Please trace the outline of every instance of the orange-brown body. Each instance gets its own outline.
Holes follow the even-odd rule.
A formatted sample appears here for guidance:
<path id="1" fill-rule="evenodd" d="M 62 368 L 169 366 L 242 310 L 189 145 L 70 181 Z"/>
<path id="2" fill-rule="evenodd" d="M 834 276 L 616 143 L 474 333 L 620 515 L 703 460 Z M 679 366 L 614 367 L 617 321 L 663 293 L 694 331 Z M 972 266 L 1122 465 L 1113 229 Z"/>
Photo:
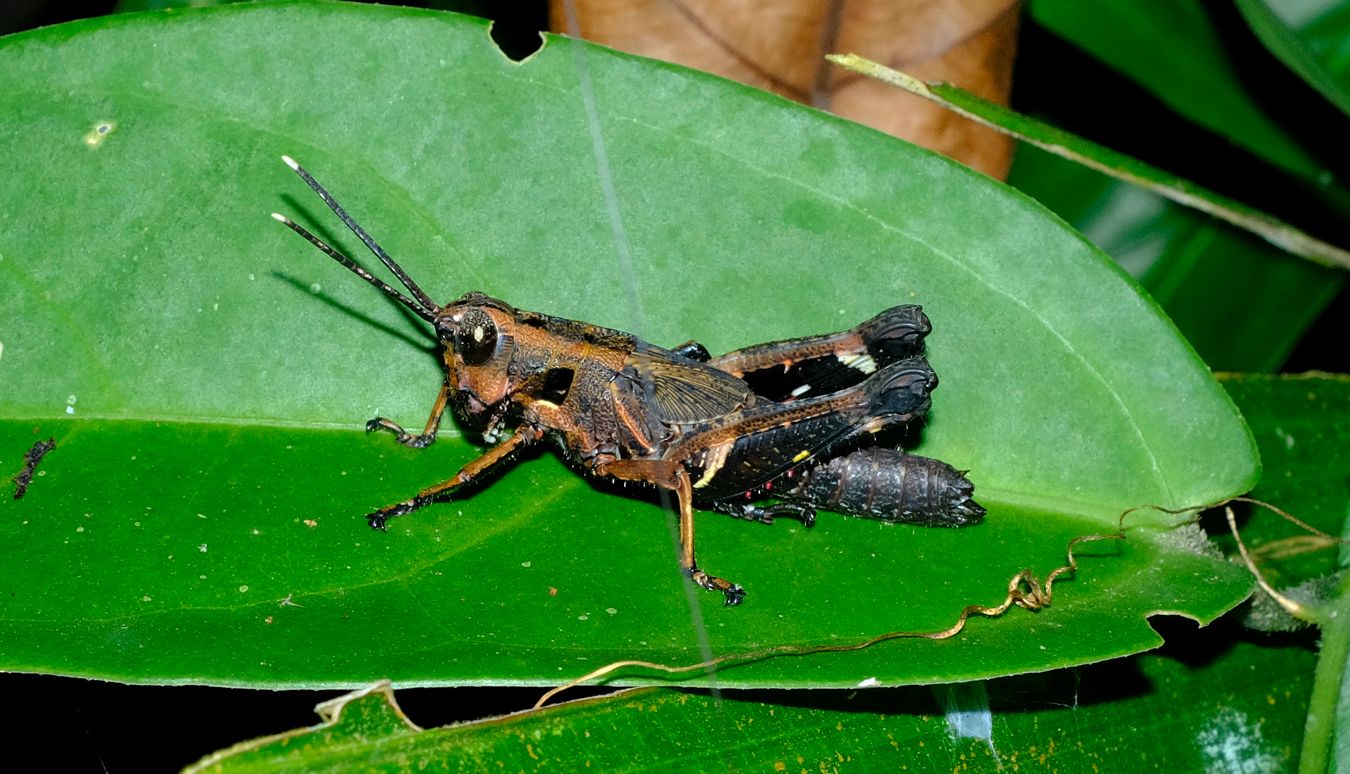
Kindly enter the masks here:
<path id="1" fill-rule="evenodd" d="M 816 505 L 883 520 L 954 526 L 978 522 L 985 512 L 970 499 L 971 484 L 948 464 L 889 449 L 867 447 L 875 433 L 922 419 L 938 380 L 921 353 L 930 324 L 917 305 L 890 308 L 848 331 L 761 344 L 713 358 L 696 342 L 665 350 L 618 330 L 522 310 L 475 291 L 439 306 L 364 232 L 307 172 L 286 160 L 409 290 L 409 298 L 283 216 L 274 216 L 346 267 L 429 322 L 444 349 L 445 377 L 425 428 L 416 436 L 389 419 L 373 418 L 366 428 L 391 430 L 402 444 L 421 448 L 433 442 L 448 406 L 492 446 L 449 480 L 368 515 L 373 527 L 449 496 L 526 447 L 550 437 L 587 474 L 647 484 L 671 491 L 678 501 L 682 568 L 697 585 L 722 592 L 730 606 L 744 598 L 742 587 L 700 570 L 694 558 L 694 504 L 710 506 L 742 518 L 766 522 L 787 514 L 812 524 Z M 785 501 L 761 507 L 752 500 L 769 492 Z"/>

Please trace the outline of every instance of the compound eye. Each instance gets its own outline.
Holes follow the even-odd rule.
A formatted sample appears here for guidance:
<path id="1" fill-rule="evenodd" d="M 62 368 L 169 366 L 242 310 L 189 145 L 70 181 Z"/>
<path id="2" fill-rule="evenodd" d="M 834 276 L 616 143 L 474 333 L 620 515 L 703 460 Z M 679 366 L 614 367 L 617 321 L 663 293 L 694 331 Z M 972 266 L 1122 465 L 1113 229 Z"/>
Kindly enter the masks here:
<path id="1" fill-rule="evenodd" d="M 498 336 L 497 328 L 491 317 L 481 309 L 470 309 L 460 320 L 456 334 L 455 349 L 466 365 L 474 366 L 481 365 L 489 360 L 496 351 Z"/>

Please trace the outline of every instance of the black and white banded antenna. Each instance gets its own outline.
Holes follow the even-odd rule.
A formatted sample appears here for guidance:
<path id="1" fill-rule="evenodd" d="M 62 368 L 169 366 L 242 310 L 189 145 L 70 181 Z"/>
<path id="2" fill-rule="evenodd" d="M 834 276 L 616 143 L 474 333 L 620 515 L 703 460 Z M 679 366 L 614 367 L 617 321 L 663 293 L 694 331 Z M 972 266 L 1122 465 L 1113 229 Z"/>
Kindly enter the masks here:
<path id="1" fill-rule="evenodd" d="M 291 158 L 283 155 L 282 160 L 304 180 L 308 185 L 387 268 L 394 274 L 413 297 L 408 296 L 376 277 L 357 262 L 326 243 L 289 218 L 279 213 L 272 213 L 272 217 L 286 226 L 333 259 L 367 282 L 401 303 L 420 317 L 434 323 L 436 314 L 442 309 L 408 275 L 345 210 L 313 176 Z"/>

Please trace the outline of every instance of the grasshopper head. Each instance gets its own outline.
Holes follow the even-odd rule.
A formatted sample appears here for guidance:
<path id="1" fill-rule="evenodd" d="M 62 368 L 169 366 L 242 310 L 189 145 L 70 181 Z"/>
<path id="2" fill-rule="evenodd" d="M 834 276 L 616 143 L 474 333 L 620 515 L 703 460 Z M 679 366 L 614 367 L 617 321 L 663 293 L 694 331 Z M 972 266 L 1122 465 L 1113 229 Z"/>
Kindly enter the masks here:
<path id="1" fill-rule="evenodd" d="M 478 292 L 471 292 L 445 307 L 438 313 L 434 322 L 437 334 L 444 347 L 444 359 L 457 413 L 468 423 L 485 430 L 485 435 L 492 441 L 506 410 L 513 387 L 512 358 L 515 351 L 515 310 L 505 303 Z"/>
<path id="2" fill-rule="evenodd" d="M 281 214 L 273 216 L 329 256 L 434 326 L 436 334 L 445 348 L 444 357 L 453 403 L 460 416 L 470 424 L 483 429 L 490 442 L 496 439 L 509 406 L 512 372 L 509 367 L 514 349 L 514 309 L 505 303 L 474 291 L 445 306 L 437 305 L 304 168 L 288 157 L 282 159 L 313 189 L 343 222 L 398 279 L 407 291 L 407 295 L 379 279 L 357 263 Z"/>

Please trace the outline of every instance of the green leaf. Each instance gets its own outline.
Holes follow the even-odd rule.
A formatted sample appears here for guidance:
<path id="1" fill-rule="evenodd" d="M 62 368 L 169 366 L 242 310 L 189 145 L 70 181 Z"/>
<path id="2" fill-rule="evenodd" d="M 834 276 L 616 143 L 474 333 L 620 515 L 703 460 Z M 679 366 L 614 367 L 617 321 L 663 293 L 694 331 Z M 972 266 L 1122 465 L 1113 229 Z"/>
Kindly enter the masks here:
<path id="1" fill-rule="evenodd" d="M 328 759 L 369 767 L 397 759 L 438 767 L 469 767 L 487 759 L 526 769 L 586 760 L 596 769 L 667 768 L 676 761 L 693 770 L 725 768 L 729 749 L 740 769 L 768 769 L 780 762 L 797 770 L 844 756 L 846 764 L 868 768 L 907 766 L 937 769 L 956 759 L 976 772 L 1020 765 L 1079 771 L 1121 760 L 1119 750 L 1128 749 L 1132 765 L 1178 770 L 1292 770 L 1298 760 L 1317 654 L 1296 638 L 1275 639 L 1250 634 L 1231 620 L 1198 632 L 1174 626 L 1162 651 L 1083 668 L 969 684 L 961 697 L 948 696 L 948 689 L 876 689 L 844 692 L 724 691 L 717 700 L 702 693 L 645 690 L 425 732 L 408 728 L 386 692 L 353 696 L 336 728 L 362 729 L 371 713 L 383 718 L 387 733 L 366 732 L 379 742 L 327 745 L 328 725 L 249 742 L 202 760 L 206 771 L 312 770 Z M 1350 430 L 1350 380 L 1332 376 L 1275 377 L 1231 375 L 1221 379 L 1250 422 L 1266 463 L 1266 477 L 1252 493 L 1289 509 L 1316 526 L 1339 533 L 1349 502 L 1346 432 Z M 1306 532 L 1259 510 L 1243 522 L 1244 535 L 1254 549 Z M 957 737 L 953 709 L 988 724 L 988 736 Z M 1266 575 L 1290 565 L 1288 552 L 1280 562 L 1261 562 Z M 1336 564 L 1335 548 L 1324 546 L 1314 553 Z"/>
<path id="2" fill-rule="evenodd" d="M 1250 418 L 1263 455 L 1270 461 L 1269 473 L 1252 495 L 1281 507 L 1313 527 L 1344 541 L 1350 538 L 1350 481 L 1346 478 L 1350 457 L 1350 378 L 1343 375 L 1311 374 L 1299 377 L 1229 376 L 1223 382 Z M 1254 508 L 1240 530 L 1262 575 L 1273 587 L 1283 591 L 1309 578 L 1325 577 L 1334 571 L 1342 572 L 1339 582 L 1328 584 L 1330 598 L 1308 601 L 1306 617 L 1321 626 L 1320 651 L 1312 685 L 1300 771 L 1328 771 L 1334 761 L 1343 760 L 1350 731 L 1346 701 L 1350 694 L 1345 677 L 1350 673 L 1350 630 L 1343 622 L 1350 613 L 1350 573 L 1345 573 L 1348 553 L 1333 539 L 1319 540 L 1305 528 Z"/>
<path id="3" fill-rule="evenodd" d="M 1289 259 L 1286 253 L 1265 240 L 1175 203 L 1158 194 L 1118 180 L 1027 144 L 1019 148 L 1008 182 L 1041 202 L 1099 246 L 1140 282 L 1165 311 L 1206 363 L 1217 371 L 1264 372 L 1278 369 L 1345 283 L 1345 272 Z"/>
<path id="4" fill-rule="evenodd" d="M 216 771 L 228 769 L 262 771 L 306 771 L 345 770 L 359 762 L 372 766 L 389 750 L 389 745 L 404 741 L 421 730 L 409 721 L 398 706 L 388 683 L 381 683 L 320 704 L 314 709 L 324 721 L 307 733 L 292 733 L 240 745 L 208 757 L 189 767 L 184 771 Z"/>
<path id="5" fill-rule="evenodd" d="M 1113 531 L 1119 511 L 1134 505 L 1194 506 L 1246 490 L 1257 475 L 1251 439 L 1233 406 L 1166 319 L 1107 258 L 1023 196 L 910 145 L 739 85 L 556 37 L 521 65 L 499 55 L 481 22 L 407 9 L 300 3 L 114 17 L 37 31 L 0 41 L 0 146 L 11 166 L 0 192 L 8 218 L 0 246 L 0 306 L 23 324 L 0 329 L 0 470 L 19 469 L 23 450 L 48 433 L 58 440 L 25 499 L 0 505 L 0 638 L 7 642 L 2 667 L 138 681 L 267 686 L 348 686 L 387 676 L 402 684 L 551 684 L 621 657 L 687 664 L 718 655 L 778 644 L 844 644 L 887 631 L 941 631 L 969 604 L 997 604 L 1015 572 L 1058 568 L 1072 536 Z M 265 216 L 271 209 L 292 214 L 353 253 L 358 246 L 276 157 L 285 152 L 307 165 L 430 292 L 445 299 L 476 288 L 529 308 L 629 330 L 662 345 L 696 338 L 715 350 L 847 327 L 894 303 L 921 302 L 935 324 L 928 355 L 943 381 L 917 450 L 969 469 L 990 518 L 976 529 L 926 530 L 825 515 L 812 531 L 781 522 L 771 529 L 709 514 L 699 520 L 700 564 L 749 588 L 743 607 L 725 610 L 712 594 L 686 598 L 658 499 L 592 487 L 551 454 L 527 460 L 476 495 L 397 521 L 387 536 L 365 530 L 361 514 L 447 477 L 480 449 L 452 431 L 420 453 L 359 431 L 375 413 L 414 425 L 429 407 L 442 374 L 419 324 Z M 1048 611 L 973 622 L 956 641 L 898 641 L 865 652 L 757 662 L 722 671 L 719 684 L 828 686 L 964 679 L 1097 660 L 1157 645 L 1145 617 L 1164 610 L 1208 621 L 1247 594 L 1247 577 L 1159 517 L 1138 514 L 1126 544 L 1092 544 Z"/>
<path id="6" fill-rule="evenodd" d="M 1085 4 L 1074 0 L 1034 0 L 1029 6 L 1030 16 L 1038 23 L 1081 48 L 1157 96 L 1174 111 L 1286 171 L 1311 182 L 1323 181 L 1332 174 L 1325 163 L 1304 146 L 1293 132 L 1264 110 L 1259 100 L 1260 85 L 1243 77 L 1241 63 L 1233 61 L 1230 49 L 1199 0 L 1110 0 Z"/>
<path id="7" fill-rule="evenodd" d="M 240 2 L 246 2 L 250 0 L 119 0 L 116 5 L 116 12 L 132 12 L 171 9 L 196 8 Z"/>
<path id="8" fill-rule="evenodd" d="M 1315 0 L 1297 3 L 1279 2 L 1272 4 L 1264 0 L 1237 0 L 1236 5 L 1253 30 L 1271 52 L 1345 114 L 1350 115 L 1350 39 L 1350 6 L 1339 0 Z"/>
<path id="9" fill-rule="evenodd" d="M 1350 268 L 1350 251 L 1317 238 L 1270 215 L 1134 158 L 1021 114 L 947 83 L 926 83 L 912 76 L 853 54 L 826 56 L 834 63 L 923 97 L 971 119 L 1082 165 L 1153 192 L 1247 230 L 1290 252 L 1329 267 Z"/>
<path id="10" fill-rule="evenodd" d="M 1276 505 L 1331 536 L 1343 533 L 1350 510 L 1350 481 L 1345 474 L 1350 468 L 1350 376 L 1313 373 L 1299 376 L 1222 375 L 1222 383 L 1244 412 L 1260 447 L 1268 471 L 1251 496 Z M 1305 529 L 1261 509 L 1250 509 L 1241 525 L 1244 538 L 1257 553 L 1260 570 L 1278 588 L 1287 588 L 1310 578 L 1332 572 L 1342 564 L 1334 545 L 1303 542 L 1310 535 Z M 1271 551 L 1277 543 L 1288 546 L 1288 551 Z"/>
<path id="11" fill-rule="evenodd" d="M 423 731 L 408 727 L 387 689 L 381 688 L 331 702 L 319 709 L 329 723 L 243 744 L 204 759 L 187 771 L 252 772 L 392 767 L 473 770 L 496 764 L 510 770 L 588 767 L 597 771 L 690 769 L 701 771 L 724 770 L 947 769 L 954 760 L 970 771 L 1007 770 L 1009 766 L 1076 771 L 1113 767 L 1127 756 L 1131 766 L 1191 771 L 1289 770 L 1297 755 L 1313 654 L 1296 647 L 1279 648 L 1236 639 L 1201 665 L 1188 663 L 1184 653 L 1154 654 L 1080 670 L 947 687 L 850 691 L 724 691 L 716 698 L 702 692 L 643 689 L 485 721 Z M 967 713 L 965 726 L 957 726 L 953 708 Z"/>

